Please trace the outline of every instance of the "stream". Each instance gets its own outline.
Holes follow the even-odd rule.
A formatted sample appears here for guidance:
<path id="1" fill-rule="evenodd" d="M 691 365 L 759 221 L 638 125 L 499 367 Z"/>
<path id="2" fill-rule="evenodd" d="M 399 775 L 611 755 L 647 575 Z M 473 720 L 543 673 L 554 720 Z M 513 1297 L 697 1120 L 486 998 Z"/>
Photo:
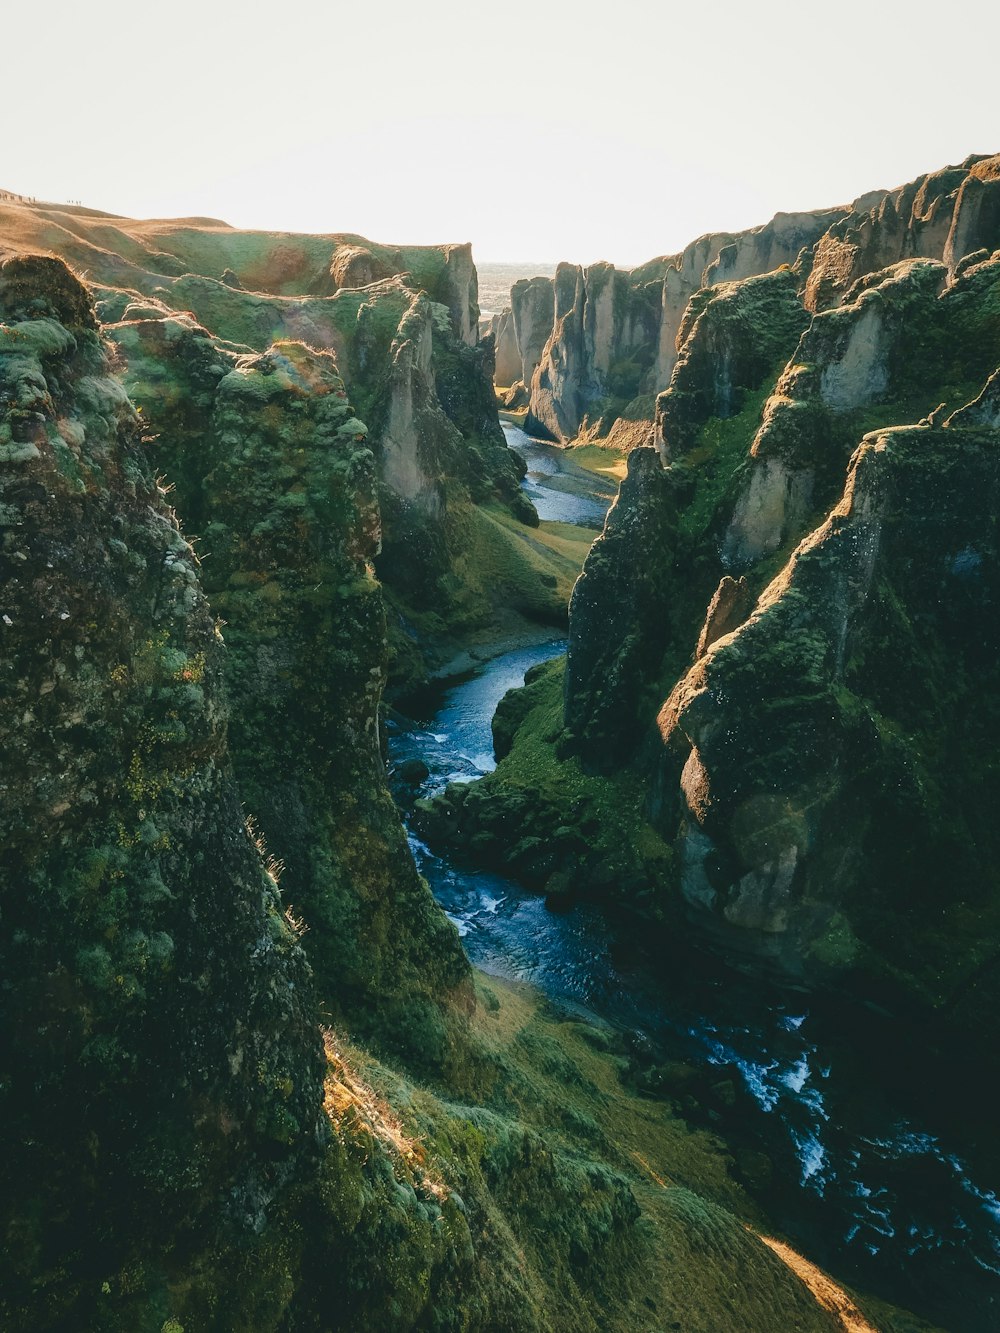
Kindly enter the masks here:
<path id="1" fill-rule="evenodd" d="M 557 1004 L 650 1042 L 664 1056 L 737 1075 L 753 1102 L 753 1136 L 774 1163 L 775 1183 L 767 1204 L 775 1220 L 843 1278 L 936 1320 L 955 1333 L 992 1333 L 1000 1323 L 1000 1197 L 984 1183 L 995 1157 L 989 1089 L 973 1085 L 964 1093 L 924 1063 L 920 1034 L 880 1011 L 842 997 L 819 997 L 743 974 L 685 941 L 648 943 L 630 923 L 589 902 L 558 913 L 548 909 L 543 898 L 498 875 L 457 866 L 432 852 L 410 831 L 410 844 L 421 872 L 460 934 L 471 961 L 483 971 L 535 984 Z M 471 782 L 494 768 L 490 719 L 503 693 L 521 683 L 528 667 L 566 651 L 563 639 L 509 652 L 437 694 L 420 719 L 389 721 L 391 768 L 419 758 L 430 772 L 417 789 L 393 783 L 404 816 L 415 795 L 432 796 L 451 782 Z M 576 508 L 583 497 L 560 488 L 569 460 L 506 424 L 508 439 L 529 461 L 525 488 L 548 518 L 593 526 L 595 515 Z M 981 1157 L 967 1121 L 979 1106 Z M 603 514 L 606 505 L 597 495 L 588 502 Z"/>

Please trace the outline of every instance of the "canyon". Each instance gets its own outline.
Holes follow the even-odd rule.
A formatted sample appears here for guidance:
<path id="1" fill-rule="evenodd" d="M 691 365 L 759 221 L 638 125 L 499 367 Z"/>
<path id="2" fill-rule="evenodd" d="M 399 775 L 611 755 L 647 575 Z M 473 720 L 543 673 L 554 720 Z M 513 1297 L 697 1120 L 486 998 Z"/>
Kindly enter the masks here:
<path id="1" fill-rule="evenodd" d="M 354 235 L 245 232 L 206 218 L 140 222 L 79 207 L 0 201 L 0 533 L 4 770 L 0 854 L 6 1270 L 0 1304 L 10 1327 L 130 1329 L 838 1329 L 987 1329 L 997 1309 L 988 1230 L 970 1241 L 982 1277 L 939 1268 L 922 1288 L 865 1262 L 789 1202 L 821 1168 L 800 1142 L 789 1169 L 815 1162 L 793 1189 L 776 1144 L 754 1128 L 765 1100 L 747 1070 L 778 1068 L 768 1087 L 817 1085 L 822 1048 L 717 1046 L 700 1055 L 663 1037 L 671 991 L 697 1007 L 700 1033 L 733 1018 L 711 991 L 726 985 L 790 1033 L 806 1008 L 844 1045 L 870 1005 L 886 1041 L 915 1025 L 932 1068 L 985 1096 L 994 1078 L 1000 891 L 996 873 L 997 451 L 1000 444 L 1000 158 L 978 157 L 836 209 L 783 215 L 749 232 L 714 234 L 625 274 L 604 263 L 521 280 L 482 334 L 471 246 L 385 246 Z M 481 691 L 472 731 L 455 733 L 440 691 L 466 676 Z M 955 1184 L 987 1216 L 989 1190 L 964 1162 Z M 530 932 L 553 963 L 550 972 L 512 962 Z M 790 1238 L 832 1268 L 849 1292 L 793 1255 Z M 491 954 L 474 937 L 486 917 L 498 920 Z M 638 954 L 622 972 L 606 941 Z"/>

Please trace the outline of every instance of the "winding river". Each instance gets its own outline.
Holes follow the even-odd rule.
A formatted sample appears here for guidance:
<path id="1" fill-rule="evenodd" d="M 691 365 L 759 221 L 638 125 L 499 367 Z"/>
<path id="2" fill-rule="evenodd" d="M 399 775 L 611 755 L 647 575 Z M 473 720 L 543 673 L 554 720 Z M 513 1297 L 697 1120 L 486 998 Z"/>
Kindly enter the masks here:
<path id="1" fill-rule="evenodd" d="M 629 925 L 586 902 L 567 913 L 549 911 L 542 897 L 494 874 L 461 868 L 434 854 L 411 833 L 410 842 L 419 867 L 460 934 L 472 963 L 488 972 L 534 983 L 555 1001 L 651 1041 L 660 1053 L 739 1075 L 756 1108 L 755 1134 L 775 1165 L 775 1219 L 807 1244 L 812 1255 L 850 1279 L 905 1306 L 915 1306 L 959 1333 L 988 1333 L 1000 1326 L 1000 1197 L 983 1182 L 995 1157 L 991 1116 L 982 1114 L 983 1159 L 971 1139 L 969 1108 L 989 1090 L 970 1088 L 968 1105 L 954 1085 L 942 1086 L 921 1059 L 920 1034 L 871 1007 L 805 994 L 741 974 L 690 945 L 657 941 L 655 958 Z M 416 794 L 433 795 L 451 782 L 472 781 L 494 768 L 490 722 L 498 701 L 532 665 L 565 651 L 565 641 L 556 640 L 507 653 L 441 692 L 424 718 L 390 722 L 390 761 L 396 771 L 408 760 L 420 759 L 430 772 Z M 543 517 L 592 526 L 608 506 L 601 495 L 579 495 L 580 469 L 560 452 L 506 425 L 508 440 L 529 462 L 525 486 Z M 405 813 L 414 791 L 398 782 L 395 793 Z"/>

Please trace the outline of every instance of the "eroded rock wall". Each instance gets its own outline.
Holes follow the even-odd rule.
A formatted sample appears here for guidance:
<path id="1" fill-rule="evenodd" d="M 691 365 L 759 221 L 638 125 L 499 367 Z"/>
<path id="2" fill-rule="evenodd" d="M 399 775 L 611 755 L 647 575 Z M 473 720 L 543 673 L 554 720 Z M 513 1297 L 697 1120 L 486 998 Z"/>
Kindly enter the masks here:
<path id="1" fill-rule="evenodd" d="M 512 289 L 511 318 L 532 331 L 532 340 L 519 334 L 524 385 L 530 390 L 528 425 L 539 433 L 565 443 L 588 431 L 606 436 L 620 418 L 626 423 L 653 419 L 648 397 L 666 389 L 686 338 L 684 323 L 689 301 L 703 288 L 765 274 L 787 265 L 794 270 L 807 309 L 815 312 L 841 304 L 859 278 L 907 259 L 922 258 L 943 262 L 953 277 L 962 258 L 995 248 L 1000 204 L 997 157 L 970 157 L 963 164 L 931 173 L 895 190 L 876 190 L 843 207 L 799 213 L 779 213 L 766 225 L 737 233 L 712 233 L 698 238 L 679 254 L 661 257 L 613 279 L 618 295 L 608 303 L 608 265 L 595 265 L 587 271 L 569 265 L 561 278 L 532 280 L 529 307 L 527 283 Z M 537 332 L 546 328 L 544 345 L 538 347 Z"/>
<path id="2" fill-rule="evenodd" d="M 502 759 L 487 785 L 494 804 L 520 793 L 533 745 L 543 754 L 530 831 L 552 825 L 572 850 L 546 862 L 547 892 L 614 895 L 654 920 L 670 919 L 674 905 L 723 948 L 776 964 L 811 982 L 844 972 L 900 1005 L 927 1005 L 945 1024 L 991 1012 L 1000 911 L 992 833 L 979 834 L 996 787 L 990 761 L 997 721 L 979 686 L 992 693 L 996 582 L 997 369 L 1000 364 L 1000 231 L 990 209 L 995 159 L 981 159 L 854 205 L 854 222 L 867 238 L 850 265 L 880 264 L 827 285 L 827 308 L 814 310 L 805 282 L 810 260 L 698 291 L 679 325 L 680 353 L 657 407 L 657 449 L 635 449 L 619 495 L 573 593 L 561 732 L 540 704 L 505 702 L 503 738 L 518 766 Z M 642 890 L 631 869 L 602 884 L 593 849 L 613 857 L 612 819 L 596 798 L 588 830 L 578 830 L 547 764 L 571 787 L 585 776 L 596 794 L 609 779 L 632 810 L 641 784 L 640 807 L 672 850 L 672 860 L 651 843 Z M 489 832 L 488 810 L 472 796 L 452 802 L 453 842 Z M 982 948 L 964 930 L 972 918 L 980 922 Z M 937 257 L 898 256 L 913 247 L 938 250 Z"/>
<path id="3" fill-rule="evenodd" d="M 465 1008 L 468 970 L 457 939 L 416 873 L 385 784 L 377 722 L 388 663 L 386 606 L 371 567 L 383 539 L 378 493 L 398 484 L 429 518 L 436 515 L 437 477 L 420 488 L 406 471 L 420 465 L 407 433 L 413 430 L 414 383 L 429 364 L 430 306 L 418 296 L 396 348 L 382 437 L 383 465 L 378 469 L 365 426 L 355 414 L 333 356 L 284 341 L 260 355 L 233 356 L 195 324 L 174 318 L 126 320 L 108 328 L 128 362 L 126 382 L 161 427 L 152 445 L 158 464 L 175 483 L 177 507 L 195 526 L 205 559 L 203 581 L 214 611 L 225 621 L 227 674 L 232 703 L 231 746 L 245 801 L 272 855 L 284 863 L 297 908 L 309 925 L 307 944 L 322 996 L 335 1014 L 348 1016 L 353 1027 L 416 1062 L 433 1065 L 447 1058 L 450 996 Z M 410 922 L 406 932 L 392 926 L 400 918 Z"/>
<path id="4" fill-rule="evenodd" d="M 322 1139 L 322 1061 L 308 969 L 295 929 L 247 830 L 227 750 L 221 635 L 199 583 L 197 561 L 151 476 L 140 445 L 141 424 L 110 369 L 87 293 L 58 260 L 9 260 L 0 270 L 0 524 L 3 780 L 0 784 L 3 1083 L 5 1280 L 0 1301 L 10 1327 L 90 1326 L 103 1304 L 128 1326 L 147 1327 L 145 1312 L 183 1272 L 203 1300 L 207 1281 L 239 1311 L 248 1305 L 230 1285 L 266 1258 L 272 1214 L 316 1165 Z"/>
<path id="5" fill-rule="evenodd" d="M 992 932 L 998 914 L 996 856 L 989 810 L 998 796 L 991 753 L 1000 721 L 994 708 L 1000 568 L 997 561 L 998 435 L 959 413 L 946 427 L 904 427 L 868 436 L 854 457 L 843 498 L 820 528 L 803 542 L 743 626 L 718 641 L 678 685 L 660 714 L 664 743 L 687 752 L 680 781 L 684 810 L 679 841 L 681 891 L 692 910 L 726 935 L 805 974 L 855 964 L 904 978 L 923 1003 L 951 1002 L 980 958 L 960 944 L 964 914 L 976 910 Z M 996 983 L 992 961 L 978 983 L 985 994 Z"/>

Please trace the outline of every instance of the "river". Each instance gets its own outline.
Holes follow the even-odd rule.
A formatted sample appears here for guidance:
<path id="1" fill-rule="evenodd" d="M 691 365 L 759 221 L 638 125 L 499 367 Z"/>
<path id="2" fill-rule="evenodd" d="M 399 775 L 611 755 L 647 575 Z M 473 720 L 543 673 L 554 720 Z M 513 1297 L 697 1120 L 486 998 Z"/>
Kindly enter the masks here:
<path id="1" fill-rule="evenodd" d="M 756 1106 L 753 1135 L 774 1163 L 778 1184 L 767 1204 L 779 1222 L 840 1275 L 963 1333 L 992 1333 L 1000 1324 L 1000 1198 L 984 1181 L 995 1157 L 990 1113 L 981 1109 L 982 1158 L 969 1128 L 971 1102 L 961 1105 L 961 1092 L 924 1067 L 919 1032 L 876 1010 L 841 998 L 811 996 L 735 970 L 686 942 L 658 941 L 653 954 L 631 925 L 586 902 L 565 913 L 549 911 L 541 897 L 498 875 L 459 867 L 434 854 L 411 833 L 410 843 L 422 874 L 461 935 L 471 962 L 486 971 L 534 983 L 554 1000 L 629 1032 L 642 1032 L 662 1054 L 737 1073 Z M 417 794 L 433 795 L 451 782 L 472 781 L 494 768 L 490 722 L 497 703 L 531 665 L 565 651 L 565 641 L 557 640 L 510 652 L 441 692 L 422 719 L 390 722 L 390 759 L 394 768 L 420 758 L 430 771 Z M 558 488 L 572 461 L 507 426 L 508 438 L 530 464 L 525 490 L 540 490 L 546 516 L 580 523 L 579 496 Z M 396 793 L 405 814 L 414 792 L 398 783 Z"/>

